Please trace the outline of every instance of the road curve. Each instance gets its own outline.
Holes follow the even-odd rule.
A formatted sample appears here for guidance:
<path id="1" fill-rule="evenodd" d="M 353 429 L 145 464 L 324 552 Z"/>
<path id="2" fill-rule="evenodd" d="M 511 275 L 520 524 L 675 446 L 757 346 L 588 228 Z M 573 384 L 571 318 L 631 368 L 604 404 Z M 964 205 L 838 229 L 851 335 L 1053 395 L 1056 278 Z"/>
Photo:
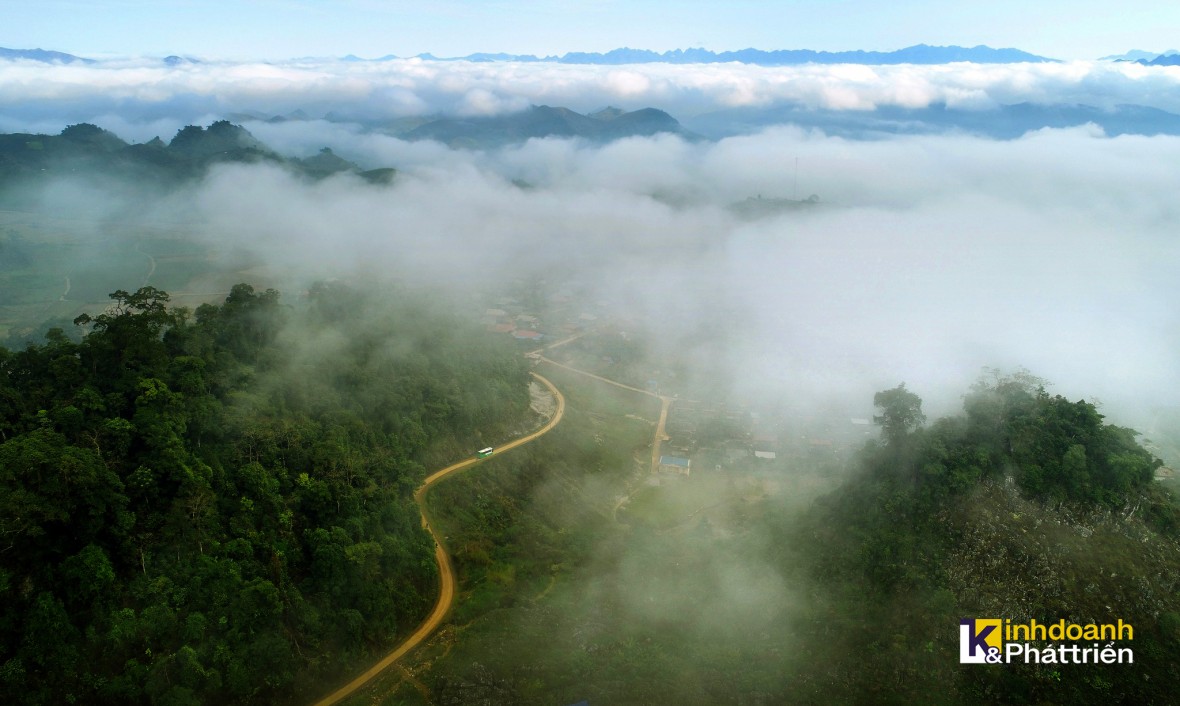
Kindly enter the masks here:
<path id="1" fill-rule="evenodd" d="M 352 695 L 422 642 L 439 626 L 454 602 L 456 584 L 451 562 L 439 536 L 429 522 L 425 502 L 427 492 L 436 484 L 448 476 L 477 464 L 485 459 L 472 457 L 442 469 L 428 476 L 415 492 L 414 496 L 420 511 L 423 527 L 427 529 L 435 543 L 435 558 L 439 567 L 440 585 L 439 598 L 432 612 L 418 628 L 402 643 L 363 673 L 347 684 L 314 704 L 314 706 L 331 706 Z M 536 431 L 496 448 L 496 456 L 534 440 L 553 429 L 560 422 L 565 410 L 565 398 L 549 380 L 535 373 L 529 373 L 550 389 L 557 401 L 557 408 L 547 423 Z"/>

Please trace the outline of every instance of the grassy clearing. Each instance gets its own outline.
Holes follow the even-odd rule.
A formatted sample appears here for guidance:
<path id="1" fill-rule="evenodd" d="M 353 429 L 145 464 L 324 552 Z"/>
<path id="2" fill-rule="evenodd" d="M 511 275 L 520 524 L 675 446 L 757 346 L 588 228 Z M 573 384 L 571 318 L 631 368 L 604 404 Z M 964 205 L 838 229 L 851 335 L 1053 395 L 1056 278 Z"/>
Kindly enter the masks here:
<path id="1" fill-rule="evenodd" d="M 195 255 L 161 256 L 157 255 L 157 267 L 151 278 L 152 285 L 170 292 L 174 291 L 181 292 L 186 291 L 194 281 L 202 277 L 218 273 L 221 269 L 218 264 L 205 255 Z"/>
<path id="2" fill-rule="evenodd" d="M 698 473 L 687 478 L 666 477 L 660 486 L 646 486 L 637 491 L 619 513 L 620 521 L 661 530 L 677 527 L 725 504 L 739 501 L 743 498 L 732 475 L 711 474 L 707 475 Z"/>
<path id="3" fill-rule="evenodd" d="M 185 226 L 161 224 L 145 226 L 64 219 L 33 213 L 0 211 L 0 338 L 37 336 L 50 326 L 62 326 L 82 312 L 96 313 L 108 304 L 110 292 L 120 289 L 132 291 L 147 284 L 172 293 L 174 304 L 194 307 L 200 303 L 221 301 L 232 285 L 247 280 L 264 289 L 272 278 L 244 272 L 235 265 L 215 257 L 206 244 L 190 236 Z"/>
<path id="4" fill-rule="evenodd" d="M 72 301 L 88 302 L 105 301 L 110 293 L 118 289 L 133 291 L 144 285 L 151 269 L 149 256 L 135 249 L 133 244 L 112 244 L 101 251 L 72 263 L 69 274 L 72 285 L 69 296 Z"/>

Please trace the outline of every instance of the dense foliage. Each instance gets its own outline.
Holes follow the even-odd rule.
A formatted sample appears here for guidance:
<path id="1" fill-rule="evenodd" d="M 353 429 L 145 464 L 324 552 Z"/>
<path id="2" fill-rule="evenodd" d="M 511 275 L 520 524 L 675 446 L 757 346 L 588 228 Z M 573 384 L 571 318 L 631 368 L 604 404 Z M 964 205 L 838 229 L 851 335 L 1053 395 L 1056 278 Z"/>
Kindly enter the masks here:
<path id="1" fill-rule="evenodd" d="M 801 458 L 793 464 L 722 471 L 694 462 L 693 475 L 643 487 L 620 509 L 619 490 L 632 472 L 646 481 L 655 402 L 547 365 L 543 370 L 563 391 L 568 402 L 563 424 L 542 440 L 440 486 L 430 497 L 434 523 L 446 534 L 461 584 L 452 624 L 407 663 L 415 683 L 393 673 L 366 697 L 383 703 L 628 704 L 1172 704 L 1180 676 L 1180 537 L 1157 519 L 1173 502 L 1149 477 L 1157 462 L 1134 443 L 1134 433 L 1105 424 L 1093 405 L 1047 394 L 1038 380 L 1023 374 L 983 379 L 964 399 L 965 414 L 924 426 L 920 397 L 902 386 L 876 395 L 883 437 L 851 460 L 851 476 L 839 484 L 833 462 Z M 1124 620 L 1134 626 L 1134 665 L 959 665 L 958 625 L 965 616 L 1081 622 Z M 1063 461 L 1074 445 L 1084 447 L 1087 464 Z M 811 505 L 819 481 L 837 489 Z"/>
<path id="2" fill-rule="evenodd" d="M 1136 431 L 1104 423 L 1094 404 L 1048 395 L 1041 381 L 1025 373 L 1004 377 L 995 372 L 990 379 L 981 379 L 964 399 L 965 416 L 940 420 L 929 428 L 918 430 L 925 417 L 920 412 L 921 400 L 902 386 L 877 393 L 873 401 L 883 412 L 874 418 L 881 426 L 886 445 L 867 450 L 866 464 L 920 489 L 922 497 L 943 496 L 971 488 L 978 479 L 1010 473 L 1030 497 L 1118 507 L 1149 486 L 1159 462 L 1136 442 Z"/>
<path id="3" fill-rule="evenodd" d="M 79 344 L 52 330 L 45 345 L 0 354 L 0 700 L 8 703 L 116 703 L 120 704 L 277 703 L 320 694 L 360 657 L 417 623 L 434 599 L 436 572 L 430 540 L 421 528 L 412 494 L 428 463 L 493 442 L 526 421 L 528 372 L 513 348 L 405 296 L 377 298 L 339 286 L 316 286 L 298 311 L 281 304 L 278 293 L 237 284 L 221 306 L 201 305 L 195 312 L 168 308 L 168 294 L 151 288 L 112 294 L 115 304 L 101 315 L 77 319 L 87 333 Z"/>
<path id="4" fill-rule="evenodd" d="M 920 400 L 902 386 L 876 395 L 885 444 L 871 443 L 860 456 L 855 476 L 838 492 L 826 497 L 799 527 L 785 533 L 823 548 L 815 553 L 803 544 L 789 558 L 804 562 L 824 591 L 813 616 L 802 626 L 800 639 L 815 651 L 790 689 L 796 701 L 847 701 L 947 703 L 1171 703 L 1180 677 L 1176 659 L 1180 652 L 1180 548 L 1175 531 L 1175 500 L 1152 481 L 1160 462 L 1136 443 L 1134 431 L 1105 423 L 1093 404 L 1047 394 L 1040 380 L 1023 373 L 982 379 L 964 399 L 964 414 L 921 428 L 906 421 L 921 419 Z M 967 617 L 999 617 L 1020 621 L 1127 622 L 1134 625 L 1135 665 L 1010 665 L 994 668 L 958 665 L 958 620 Z"/>

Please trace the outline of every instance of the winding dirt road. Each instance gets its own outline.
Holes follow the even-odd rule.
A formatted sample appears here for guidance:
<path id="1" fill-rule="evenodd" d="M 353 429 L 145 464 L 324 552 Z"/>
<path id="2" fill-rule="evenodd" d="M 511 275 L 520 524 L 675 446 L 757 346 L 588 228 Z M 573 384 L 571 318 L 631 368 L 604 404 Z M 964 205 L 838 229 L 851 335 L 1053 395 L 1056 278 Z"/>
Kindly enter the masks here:
<path id="1" fill-rule="evenodd" d="M 419 507 L 423 526 L 431 535 L 435 543 L 436 562 L 439 566 L 440 584 L 439 598 L 432 612 L 415 632 L 393 650 L 363 673 L 347 684 L 314 704 L 314 706 L 331 706 L 352 695 L 422 642 L 439 626 L 454 602 L 456 582 L 451 562 L 439 536 L 429 522 L 425 499 L 427 492 L 436 484 L 450 475 L 480 463 L 485 459 L 472 457 L 442 469 L 428 476 L 416 491 L 414 497 Z M 560 422 L 565 410 L 565 399 L 561 392 L 547 379 L 535 373 L 529 373 L 549 389 L 557 400 L 556 410 L 547 423 L 536 431 L 496 448 L 495 456 L 532 441 L 553 429 Z"/>

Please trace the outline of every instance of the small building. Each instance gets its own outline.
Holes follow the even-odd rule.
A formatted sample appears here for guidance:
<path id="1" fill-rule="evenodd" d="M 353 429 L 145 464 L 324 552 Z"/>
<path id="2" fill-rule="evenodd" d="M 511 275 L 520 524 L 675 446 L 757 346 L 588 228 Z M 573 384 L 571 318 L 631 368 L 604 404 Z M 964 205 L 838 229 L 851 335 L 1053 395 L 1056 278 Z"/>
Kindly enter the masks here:
<path id="1" fill-rule="evenodd" d="M 489 327 L 490 331 L 498 333 L 511 333 L 516 329 L 515 325 L 511 323 L 498 323 L 500 324 L 495 324 Z"/>
<path id="2" fill-rule="evenodd" d="M 518 340 L 537 341 L 543 339 L 543 334 L 535 331 L 519 329 L 512 332 L 512 337 Z"/>
<path id="3" fill-rule="evenodd" d="M 658 468 L 658 472 L 663 473 L 672 473 L 687 476 L 690 474 L 691 466 L 691 460 L 687 458 L 668 455 L 661 455 Z"/>
<path id="4" fill-rule="evenodd" d="M 754 455 L 756 458 L 772 460 L 776 459 L 776 453 L 772 451 L 758 451 L 754 451 Z"/>

